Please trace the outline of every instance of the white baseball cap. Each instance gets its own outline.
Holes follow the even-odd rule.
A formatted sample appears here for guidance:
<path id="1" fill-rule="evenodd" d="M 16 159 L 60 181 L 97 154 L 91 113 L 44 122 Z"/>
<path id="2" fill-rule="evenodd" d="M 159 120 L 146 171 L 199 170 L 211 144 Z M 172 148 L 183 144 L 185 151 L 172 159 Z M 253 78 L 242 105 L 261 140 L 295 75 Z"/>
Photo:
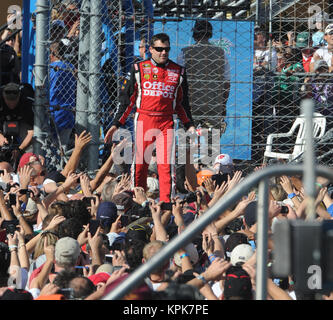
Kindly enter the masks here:
<path id="1" fill-rule="evenodd" d="M 227 154 L 221 154 L 217 156 L 214 163 L 215 164 L 220 163 L 218 164 L 225 165 L 232 165 L 233 163 L 232 158 Z"/>
<path id="2" fill-rule="evenodd" d="M 247 244 L 239 244 L 232 250 L 230 258 L 230 261 L 233 266 L 235 266 L 241 263 L 243 264 L 244 263 L 251 258 L 254 253 L 253 249 L 252 249 L 251 245 Z"/>

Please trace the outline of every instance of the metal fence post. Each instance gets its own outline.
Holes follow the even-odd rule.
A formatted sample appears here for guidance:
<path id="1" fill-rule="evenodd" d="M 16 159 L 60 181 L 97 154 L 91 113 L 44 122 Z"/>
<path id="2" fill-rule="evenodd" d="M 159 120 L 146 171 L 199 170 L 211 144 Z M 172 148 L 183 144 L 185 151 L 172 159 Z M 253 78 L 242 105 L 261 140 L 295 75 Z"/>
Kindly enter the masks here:
<path id="1" fill-rule="evenodd" d="M 303 182 L 305 193 L 308 198 L 308 202 L 306 210 L 306 220 L 315 220 L 315 205 L 316 191 L 315 184 L 316 178 L 313 169 L 315 166 L 315 156 L 313 136 L 313 113 L 314 105 L 312 99 L 306 99 L 301 102 L 302 113 L 305 117 L 305 132 L 306 144 L 304 162 L 305 169 L 304 173 Z"/>
<path id="2" fill-rule="evenodd" d="M 268 262 L 267 254 L 268 242 L 267 244 L 268 233 L 267 235 L 268 229 L 268 182 L 266 178 L 260 181 L 259 187 L 257 217 L 257 251 L 256 284 L 256 300 L 266 300 L 267 294 L 267 260 Z"/>
<path id="3" fill-rule="evenodd" d="M 255 26 L 260 26 L 261 18 L 261 12 L 262 14 L 261 5 L 261 0 L 256 0 L 256 4 L 255 21 Z"/>
<path id="4" fill-rule="evenodd" d="M 88 129 L 92 136 L 92 141 L 89 147 L 89 154 L 88 169 L 91 174 L 98 168 L 98 159 L 99 151 L 98 153 L 99 141 L 99 129 L 100 129 L 98 117 L 101 104 L 101 95 L 100 97 L 101 89 L 100 87 L 101 83 L 101 69 L 102 47 L 100 39 L 102 32 L 102 18 L 101 16 L 102 0 L 95 0 L 91 2 L 90 31 L 90 42 L 89 65 L 89 91 L 90 93 L 89 98 Z"/>
<path id="5" fill-rule="evenodd" d="M 76 131 L 79 133 L 88 128 L 88 108 L 89 86 L 89 57 L 90 35 L 90 0 L 84 0 L 81 5 L 80 18 L 79 50 L 78 63 L 78 77 L 77 92 L 76 115 Z"/>
<path id="6" fill-rule="evenodd" d="M 42 155 L 43 153 L 42 148 L 43 141 L 45 141 L 48 134 L 45 128 L 47 125 L 46 109 L 48 105 L 48 88 L 49 90 L 48 81 L 48 42 L 49 20 L 50 5 L 48 0 L 37 0 L 36 9 L 36 47 L 35 70 L 35 94 L 34 117 L 34 128 L 33 151 L 34 153 Z"/>

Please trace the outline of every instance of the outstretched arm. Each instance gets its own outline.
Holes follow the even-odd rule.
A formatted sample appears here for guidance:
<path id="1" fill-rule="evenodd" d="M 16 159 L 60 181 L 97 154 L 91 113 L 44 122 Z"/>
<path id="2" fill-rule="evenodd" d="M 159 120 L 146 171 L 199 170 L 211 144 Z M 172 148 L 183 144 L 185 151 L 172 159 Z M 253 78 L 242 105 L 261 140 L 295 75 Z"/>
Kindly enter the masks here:
<path id="1" fill-rule="evenodd" d="M 91 140 L 92 138 L 91 134 L 88 132 L 87 134 L 86 130 L 82 131 L 80 135 L 75 134 L 75 146 L 70 158 L 61 172 L 61 173 L 64 177 L 68 177 L 69 172 L 75 172 L 78 166 L 80 159 L 82 153 L 84 149 Z"/>

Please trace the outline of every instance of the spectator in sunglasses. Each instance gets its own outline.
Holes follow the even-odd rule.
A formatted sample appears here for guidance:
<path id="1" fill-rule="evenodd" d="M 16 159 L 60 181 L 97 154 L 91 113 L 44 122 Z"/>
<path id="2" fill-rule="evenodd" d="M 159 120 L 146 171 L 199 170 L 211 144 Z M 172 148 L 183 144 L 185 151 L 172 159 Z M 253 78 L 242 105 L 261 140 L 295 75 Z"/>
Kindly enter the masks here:
<path id="1" fill-rule="evenodd" d="M 322 47 L 316 50 L 311 61 L 310 66 L 310 72 L 314 72 L 315 62 L 318 60 L 324 60 L 327 64 L 329 68 L 329 72 L 332 72 L 333 68 L 332 64 L 332 60 L 333 54 L 332 55 L 333 43 L 333 24 L 329 24 L 325 29 L 324 40 L 326 40 L 327 44 L 327 46 L 326 47 Z"/>
<path id="2" fill-rule="evenodd" d="M 0 147 L 6 146 L 12 146 L 12 150 L 6 159 L 2 158 L 2 161 L 9 161 L 14 167 L 14 163 L 19 160 L 20 153 L 32 151 L 32 143 L 34 120 L 34 116 L 32 108 L 34 100 L 34 91 L 30 84 L 19 84 L 11 82 L 0 88 Z M 1 157 L 6 155 L 2 152 L 1 152 Z"/>

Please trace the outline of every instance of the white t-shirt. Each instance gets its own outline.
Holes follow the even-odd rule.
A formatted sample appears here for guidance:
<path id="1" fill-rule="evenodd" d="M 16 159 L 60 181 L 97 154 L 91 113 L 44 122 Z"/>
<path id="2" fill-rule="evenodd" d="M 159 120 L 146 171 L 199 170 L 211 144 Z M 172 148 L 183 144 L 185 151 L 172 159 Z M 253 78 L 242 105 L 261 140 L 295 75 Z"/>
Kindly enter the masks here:
<path id="1" fill-rule="evenodd" d="M 270 54 L 270 49 L 262 50 L 259 49 L 255 50 L 254 61 L 254 68 L 259 66 L 264 62 L 270 63 L 271 69 L 274 70 L 276 69 L 278 60 L 276 51 L 273 47 Z"/>
<path id="2" fill-rule="evenodd" d="M 212 290 L 216 297 L 220 299 L 221 295 L 222 295 L 223 291 L 221 288 L 220 283 L 220 281 L 216 281 L 212 286 L 212 288 L 211 286 Z"/>
<path id="3" fill-rule="evenodd" d="M 316 50 L 314 55 L 318 55 L 320 58 L 321 59 L 325 61 L 329 67 L 331 67 L 332 57 L 332 52 L 329 51 L 327 47 L 323 47 Z M 312 63 L 315 61 L 313 57 L 311 60 L 311 64 Z"/>

